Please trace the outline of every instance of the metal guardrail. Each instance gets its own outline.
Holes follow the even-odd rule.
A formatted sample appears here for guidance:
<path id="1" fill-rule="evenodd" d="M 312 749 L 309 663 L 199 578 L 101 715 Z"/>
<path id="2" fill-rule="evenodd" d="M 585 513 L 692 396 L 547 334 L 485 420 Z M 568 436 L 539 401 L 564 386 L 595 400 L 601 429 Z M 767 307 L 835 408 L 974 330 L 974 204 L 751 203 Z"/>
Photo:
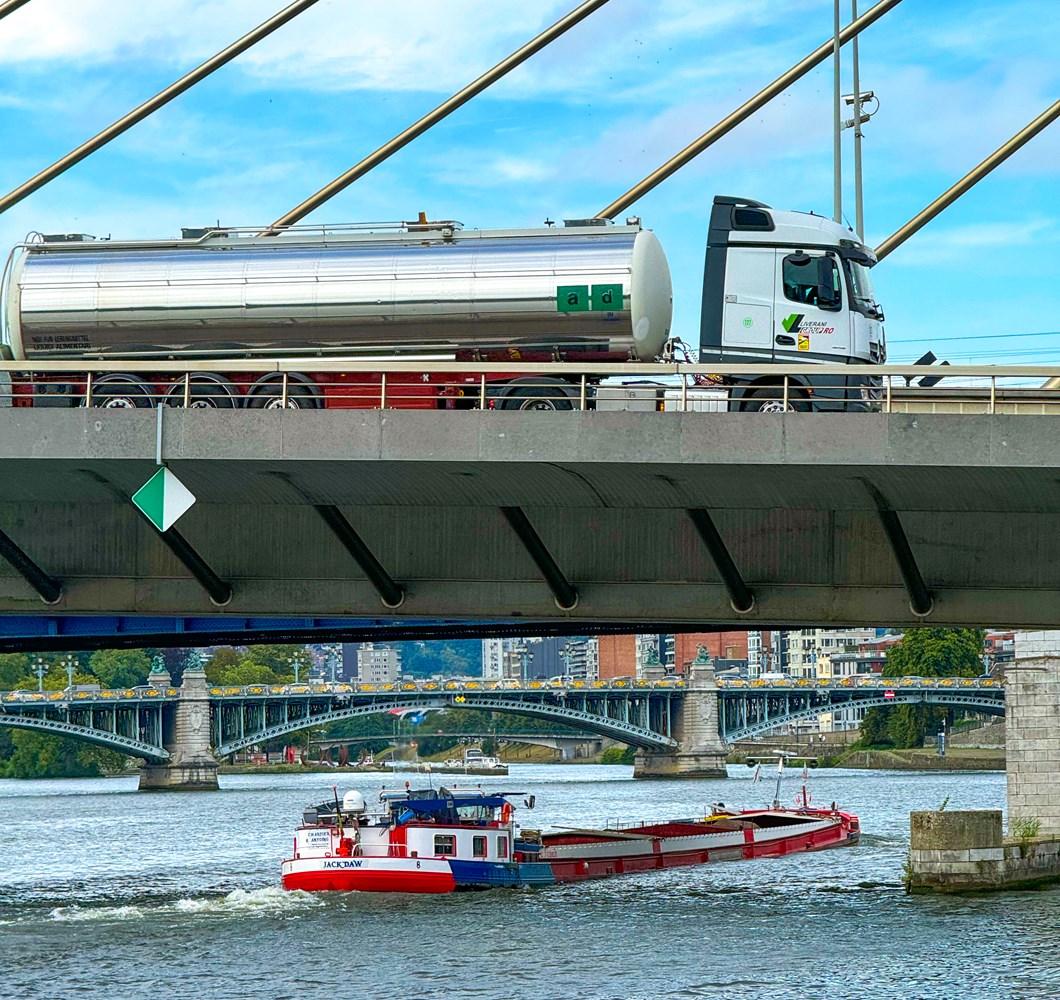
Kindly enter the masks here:
<path id="1" fill-rule="evenodd" d="M 907 688 L 930 688 L 934 689 L 967 688 L 1004 689 L 1004 681 L 998 678 L 966 677 L 921 677 L 913 676 L 891 677 L 874 676 L 870 677 L 846 677 L 837 679 L 795 678 L 785 680 L 737 679 L 718 679 L 717 684 L 720 689 L 796 691 L 805 690 L 832 690 L 856 688 L 866 688 L 884 690 Z"/>
<path id="2" fill-rule="evenodd" d="M 889 412 L 1060 413 L 1060 365 L 926 367 L 913 365 L 777 364 L 708 365 L 685 363 L 460 362 L 434 355 L 414 360 L 355 361 L 319 358 L 288 358 L 265 361 L 217 359 L 195 361 L 57 360 L 26 362 L 0 361 L 0 406 L 56 406 L 236 408 L 479 409 L 721 411 L 736 409 L 795 410 L 824 409 L 847 400 L 860 408 Z M 874 385 L 821 385 L 826 381 L 876 380 Z M 916 379 L 943 377 L 936 385 L 915 385 Z M 818 387 L 805 384 L 812 375 Z"/>

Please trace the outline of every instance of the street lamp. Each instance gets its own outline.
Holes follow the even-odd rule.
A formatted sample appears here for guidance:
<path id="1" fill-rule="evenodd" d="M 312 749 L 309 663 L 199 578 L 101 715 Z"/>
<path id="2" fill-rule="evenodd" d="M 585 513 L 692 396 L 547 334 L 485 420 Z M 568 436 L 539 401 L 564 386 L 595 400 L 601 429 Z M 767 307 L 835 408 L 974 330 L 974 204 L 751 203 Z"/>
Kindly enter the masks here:
<path id="1" fill-rule="evenodd" d="M 299 677 L 300 663 L 296 654 L 288 659 L 293 669 L 294 675 L 294 682 L 297 686 L 299 682 Z"/>
<path id="2" fill-rule="evenodd" d="M 34 666 L 32 672 L 38 677 L 38 692 L 43 692 L 43 678 L 47 672 L 48 667 L 45 661 L 41 658 L 37 657 L 34 662 Z"/>
<path id="3" fill-rule="evenodd" d="M 68 692 L 72 692 L 73 684 L 73 675 L 75 668 L 75 659 L 71 656 L 69 656 L 62 662 L 68 676 L 68 683 L 67 688 Z"/>

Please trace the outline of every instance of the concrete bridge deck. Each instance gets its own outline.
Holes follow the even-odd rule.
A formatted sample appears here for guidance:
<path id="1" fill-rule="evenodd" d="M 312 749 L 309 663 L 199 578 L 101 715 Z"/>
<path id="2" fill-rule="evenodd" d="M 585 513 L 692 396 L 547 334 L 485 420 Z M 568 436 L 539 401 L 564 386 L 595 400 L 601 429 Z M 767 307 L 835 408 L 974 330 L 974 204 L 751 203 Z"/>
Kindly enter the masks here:
<path id="1" fill-rule="evenodd" d="M 19 408 L 4 411 L 0 449 L 0 531 L 62 591 L 52 611 L 60 614 L 374 616 L 409 622 L 443 619 L 627 621 L 734 625 L 1053 624 L 1060 595 L 1060 441 L 1049 418 L 1015 415 L 586 412 L 165 410 L 162 457 L 199 500 L 174 530 L 231 597 L 221 609 L 178 552 L 128 501 L 155 470 L 156 411 Z M 0 560 L 0 614 L 44 612 L 39 595 L 8 561 Z M 350 533 L 384 573 L 372 583 L 351 553 Z M 404 594 L 400 609 L 383 608 L 386 579 Z"/>

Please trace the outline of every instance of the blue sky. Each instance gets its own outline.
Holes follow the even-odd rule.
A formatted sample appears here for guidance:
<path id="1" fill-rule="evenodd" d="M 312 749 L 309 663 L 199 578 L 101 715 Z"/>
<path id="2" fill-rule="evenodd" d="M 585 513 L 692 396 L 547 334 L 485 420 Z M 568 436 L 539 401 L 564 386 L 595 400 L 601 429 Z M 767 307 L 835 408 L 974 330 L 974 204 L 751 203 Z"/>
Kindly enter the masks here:
<path id="1" fill-rule="evenodd" d="M 281 215 L 576 5 L 574 0 L 323 0 L 291 24 L 0 218 L 0 243 L 6 249 L 32 231 L 75 231 L 124 238 L 174 236 L 182 225 L 266 223 Z M 831 30 L 832 0 L 612 0 L 566 36 L 320 209 L 308 221 L 341 222 L 411 218 L 419 211 L 479 228 L 538 226 L 545 220 L 594 214 L 827 38 Z M 862 90 L 874 89 L 882 106 L 864 131 L 866 236 L 874 246 L 1053 102 L 1060 91 L 1060 0 L 906 0 L 861 36 Z M 878 267 L 874 281 L 886 311 L 891 360 L 913 359 L 928 348 L 955 362 L 1052 363 L 1060 356 L 1056 296 L 1060 264 L 1060 124 L 1055 124 Z M 281 8 L 279 0 L 34 0 L 0 22 L 0 188 L 10 190 Z M 675 333 L 696 341 L 707 216 L 714 193 L 739 194 L 782 207 L 830 214 L 832 205 L 831 68 L 827 62 L 630 209 L 659 234 L 675 278 Z M 846 213 L 853 220 L 850 132 L 845 138 Z M 850 92 L 848 48 L 843 89 Z"/>

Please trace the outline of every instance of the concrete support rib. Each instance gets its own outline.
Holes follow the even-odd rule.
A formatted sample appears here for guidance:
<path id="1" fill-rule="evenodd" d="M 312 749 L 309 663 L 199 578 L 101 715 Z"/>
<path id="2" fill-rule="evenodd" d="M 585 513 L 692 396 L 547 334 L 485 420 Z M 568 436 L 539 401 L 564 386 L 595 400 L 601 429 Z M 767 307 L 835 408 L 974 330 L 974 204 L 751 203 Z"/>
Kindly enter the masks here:
<path id="1" fill-rule="evenodd" d="M 708 511 L 701 508 L 691 508 L 686 511 L 711 557 L 729 594 L 731 607 L 737 614 L 747 614 L 755 608 L 755 595 L 743 580 Z"/>
<path id="2" fill-rule="evenodd" d="M 338 508 L 332 505 L 315 505 L 315 510 L 336 536 L 358 565 L 375 588 L 384 606 L 390 609 L 397 609 L 403 605 L 405 598 L 405 590 L 394 581 Z"/>
<path id="3" fill-rule="evenodd" d="M 571 611 L 577 607 L 579 598 L 577 590 L 566 578 L 520 507 L 501 507 L 501 511 L 524 547 L 537 566 L 552 592 L 557 607 L 563 611 Z"/>
<path id="4" fill-rule="evenodd" d="M 55 604 L 62 598 L 62 587 L 59 582 L 45 573 L 7 534 L 0 530 L 0 557 L 4 558 L 34 589 L 45 603 L 51 605 Z"/>
<path id="5" fill-rule="evenodd" d="M 203 587 L 213 604 L 220 607 L 228 605 L 232 599 L 233 593 L 232 586 L 217 575 L 183 536 L 174 527 L 158 534 L 160 538 Z"/>
<path id="6" fill-rule="evenodd" d="M 919 617 L 925 617 L 931 614 L 934 607 L 934 601 L 927 587 L 917 564 L 898 514 L 880 491 L 872 484 L 866 481 L 866 487 L 875 502 L 879 518 L 895 558 L 907 592 L 911 611 Z"/>

